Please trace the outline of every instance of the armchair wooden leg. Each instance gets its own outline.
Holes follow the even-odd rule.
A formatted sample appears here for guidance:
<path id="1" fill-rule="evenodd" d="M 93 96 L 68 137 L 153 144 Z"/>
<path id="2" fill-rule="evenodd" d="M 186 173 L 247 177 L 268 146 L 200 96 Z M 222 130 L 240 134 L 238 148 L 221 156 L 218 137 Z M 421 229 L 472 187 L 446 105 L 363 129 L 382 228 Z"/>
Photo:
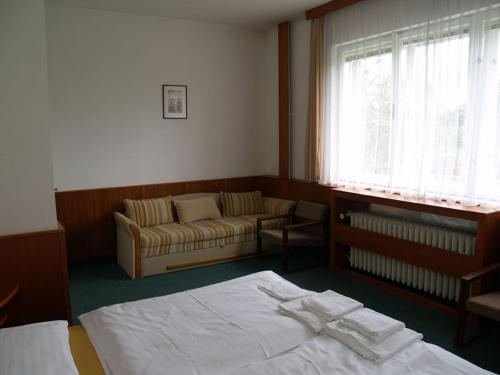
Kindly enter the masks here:
<path id="1" fill-rule="evenodd" d="M 259 258 L 261 258 L 263 257 L 262 250 L 262 239 L 258 233 L 257 238 L 257 250 Z"/>
<path id="2" fill-rule="evenodd" d="M 459 349 L 463 348 L 465 337 L 466 318 L 467 318 L 465 309 L 459 309 L 457 317 L 457 322 L 455 336 L 455 348 Z"/>
<path id="3" fill-rule="evenodd" d="M 283 246 L 283 273 L 288 273 L 289 269 L 288 265 L 288 261 L 289 249 L 287 245 Z"/>

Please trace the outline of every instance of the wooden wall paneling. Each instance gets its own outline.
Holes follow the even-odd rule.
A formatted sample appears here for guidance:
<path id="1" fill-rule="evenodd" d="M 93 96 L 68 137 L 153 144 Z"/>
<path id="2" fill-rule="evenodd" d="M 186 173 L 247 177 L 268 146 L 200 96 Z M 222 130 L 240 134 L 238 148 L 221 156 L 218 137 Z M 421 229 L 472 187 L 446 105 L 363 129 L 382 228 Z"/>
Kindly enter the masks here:
<path id="1" fill-rule="evenodd" d="M 56 193 L 56 207 L 58 220 L 63 225 L 66 230 L 66 235 L 68 258 L 73 262 L 83 261 L 87 259 L 87 254 L 94 250 L 95 242 L 93 236 L 89 235 L 93 230 L 96 220 L 96 216 L 93 191 L 81 190 L 83 191 L 63 192 Z"/>
<path id="2" fill-rule="evenodd" d="M 186 182 L 174 182 L 172 183 L 157 184 L 143 185 L 142 188 L 142 195 L 137 199 L 145 199 L 162 197 L 172 195 L 172 196 L 177 195 L 181 195 L 186 193 Z"/>
<path id="3" fill-rule="evenodd" d="M 64 232 L 64 228 L 60 227 L 58 229 L 47 231 L 5 236 L 0 237 L 0 287 L 14 283 L 21 285 L 18 292 L 7 308 L 8 318 L 6 326 L 12 326 L 50 320 L 67 320 L 71 322 L 71 313 Z"/>
<path id="4" fill-rule="evenodd" d="M 93 224 L 88 233 L 92 240 L 93 245 L 84 259 L 85 261 L 102 258 L 111 258 L 115 256 L 116 252 L 116 231 L 114 219 L 112 213 L 116 211 L 124 213 L 123 199 L 138 199 L 144 196 L 141 186 L 132 186 L 123 188 L 99 189 L 92 192 L 94 203 L 95 216 Z M 70 262 L 73 263 L 74 259 L 70 258 Z"/>
<path id="5" fill-rule="evenodd" d="M 232 178 L 226 179 L 226 191 L 231 192 L 243 192 L 252 191 L 256 189 L 255 177 L 240 177 L 238 178 Z"/>
<path id="6" fill-rule="evenodd" d="M 306 11 L 305 16 L 307 20 L 314 18 L 320 17 L 332 12 L 359 2 L 363 0 L 333 0 L 321 5 Z"/>
<path id="7" fill-rule="evenodd" d="M 257 189 L 261 190 L 263 195 L 268 196 L 272 196 L 279 197 L 279 191 L 278 193 L 280 181 L 278 177 L 274 176 L 260 176 L 255 179 L 257 180 L 256 181 Z"/>
<path id="8" fill-rule="evenodd" d="M 278 25 L 278 68 L 279 104 L 279 177 L 281 178 L 288 179 L 290 170 L 289 157 L 290 152 L 289 147 L 289 116 L 290 112 L 289 61 L 289 22 L 283 22 Z"/>

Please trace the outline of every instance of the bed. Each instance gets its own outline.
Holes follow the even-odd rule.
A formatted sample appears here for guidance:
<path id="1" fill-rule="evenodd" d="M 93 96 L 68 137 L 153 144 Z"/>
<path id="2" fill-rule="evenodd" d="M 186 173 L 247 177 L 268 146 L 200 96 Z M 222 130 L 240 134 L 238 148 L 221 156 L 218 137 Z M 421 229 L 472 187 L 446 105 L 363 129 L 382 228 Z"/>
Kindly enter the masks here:
<path id="1" fill-rule="evenodd" d="M 247 375 L 258 374 L 381 374 L 492 374 L 436 346 L 421 341 L 415 342 L 392 357 L 378 364 L 361 357 L 342 343 L 328 336 L 315 334 L 302 323 L 278 312 L 279 300 L 259 290 L 258 285 L 273 283 L 292 284 L 272 272 L 265 271 L 213 285 L 170 295 L 100 308 L 80 316 L 83 326 L 69 326 L 69 341 L 67 325 L 58 322 L 58 336 L 48 336 L 52 331 L 42 332 L 47 349 L 52 339 L 59 351 L 59 361 L 71 369 L 71 365 L 67 359 L 70 346 L 72 357 L 80 375 L 98 375 L 215 374 Z M 11 348 L 5 352 L 5 345 L 0 345 L 0 359 L 7 354 L 22 351 Z M 44 353 L 47 358 L 43 363 L 50 363 L 52 354 Z M 2 339 L 2 330 L 0 330 L 0 342 L 5 343 Z M 5 372 L 9 375 L 24 372 Z"/>
<path id="2" fill-rule="evenodd" d="M 278 312 L 280 301 L 259 290 L 258 286 L 265 283 L 290 283 L 271 271 L 264 271 L 205 287 L 171 295 L 104 307 L 80 316 L 81 321 L 100 358 L 106 375 L 191 374 L 326 374 L 333 373 L 366 374 L 384 373 L 391 374 L 412 373 L 487 374 L 490 373 L 436 346 L 420 341 L 410 346 L 391 358 L 379 364 L 363 359 L 350 349 L 334 339 L 313 333 L 303 324 Z"/>

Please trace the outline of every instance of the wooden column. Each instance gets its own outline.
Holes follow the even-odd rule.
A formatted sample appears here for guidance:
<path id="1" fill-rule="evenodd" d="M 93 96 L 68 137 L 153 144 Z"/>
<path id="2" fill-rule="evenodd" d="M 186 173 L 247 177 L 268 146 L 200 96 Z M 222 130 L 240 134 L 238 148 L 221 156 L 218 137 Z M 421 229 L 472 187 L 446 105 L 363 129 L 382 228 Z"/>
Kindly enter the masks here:
<path id="1" fill-rule="evenodd" d="M 278 76 L 279 84 L 279 175 L 280 179 L 289 179 L 289 155 L 290 151 L 289 146 L 289 142 L 290 138 L 289 133 L 289 96 L 290 92 L 289 87 L 289 21 L 278 24 L 278 58 L 279 72 Z"/>

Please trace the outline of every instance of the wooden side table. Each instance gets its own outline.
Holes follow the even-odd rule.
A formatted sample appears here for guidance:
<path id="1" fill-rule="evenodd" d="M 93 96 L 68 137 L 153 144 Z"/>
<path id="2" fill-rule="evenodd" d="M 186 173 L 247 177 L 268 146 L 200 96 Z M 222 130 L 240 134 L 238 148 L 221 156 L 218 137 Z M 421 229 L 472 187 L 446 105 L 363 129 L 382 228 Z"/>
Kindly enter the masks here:
<path id="1" fill-rule="evenodd" d="M 17 294 L 20 287 L 20 285 L 18 284 L 14 286 L 5 290 L 6 291 L 2 290 L 0 292 L 0 311 L 4 309 L 16 295 Z M 0 327 L 2 327 L 6 322 L 8 318 L 8 314 L 6 313 L 0 313 Z"/>

